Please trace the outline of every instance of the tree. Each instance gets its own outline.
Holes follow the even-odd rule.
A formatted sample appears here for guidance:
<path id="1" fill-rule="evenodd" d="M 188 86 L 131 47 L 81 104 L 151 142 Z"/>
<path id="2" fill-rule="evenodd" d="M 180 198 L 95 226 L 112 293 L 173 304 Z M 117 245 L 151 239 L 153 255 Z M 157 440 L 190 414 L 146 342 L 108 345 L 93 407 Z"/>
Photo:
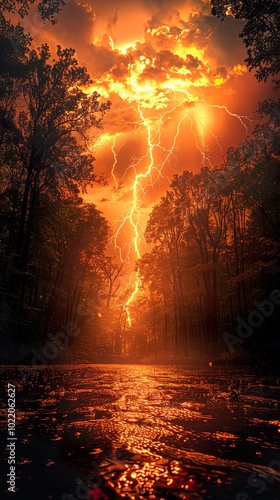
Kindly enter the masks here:
<path id="1" fill-rule="evenodd" d="M 100 263 L 100 270 L 102 277 L 104 281 L 104 292 L 106 288 L 106 309 L 108 313 L 111 304 L 111 300 L 115 298 L 120 287 L 120 283 L 119 280 L 122 275 L 123 265 L 122 263 L 115 263 L 112 257 L 106 256 Z"/>
<path id="2" fill-rule="evenodd" d="M 34 336 L 41 335 L 49 327 L 61 327 L 75 317 L 85 282 L 93 271 L 92 258 L 104 255 L 106 244 L 107 223 L 97 210 L 81 206 L 80 193 L 97 180 L 93 167 L 94 157 L 87 151 L 88 137 L 93 128 L 101 128 L 103 115 L 110 107 L 110 102 L 101 102 L 98 92 L 88 92 L 86 88 L 91 82 L 87 69 L 78 65 L 74 49 L 57 48 L 57 59 L 52 58 L 47 44 L 36 50 L 29 50 L 30 38 L 20 25 L 14 26 L 4 16 L 5 11 L 25 17 L 32 2 L 6 0 L 1 4 L 0 13 L 1 32 L 0 39 L 0 161 L 1 165 L 0 176 L 1 187 L 0 198 L 1 221 L 0 244 L 1 276 L 1 308 L 4 312 L 4 330 L 22 339 L 28 334 L 34 341 Z M 39 3 L 39 11 L 42 18 L 55 22 L 54 15 L 65 2 L 45 1 Z M 56 227 L 63 237 L 59 245 L 54 235 L 56 231 L 48 225 L 54 218 L 53 210 L 57 211 Z M 82 238 L 73 258 L 74 242 L 83 228 L 87 231 L 87 238 Z M 71 237 L 64 234 L 61 225 L 69 219 L 73 225 Z M 58 293 L 61 308 L 53 307 Z M 72 274 L 67 271 L 67 266 L 72 267 Z M 100 243 L 97 249 L 95 235 Z M 70 249 L 66 246 L 71 239 Z M 61 248 L 65 243 L 67 250 Z M 49 218 L 46 224 L 46 212 Z M 98 281 L 95 275 L 93 282 Z"/>
<path id="3" fill-rule="evenodd" d="M 240 34 L 244 41 L 247 51 L 248 56 L 246 60 L 249 70 L 256 69 L 256 77 L 258 81 L 265 80 L 270 76 L 278 75 L 280 64 L 280 54 L 279 50 L 280 40 L 280 8 L 278 0 L 265 0 L 261 1 L 255 0 L 211 0 L 212 10 L 213 15 L 217 16 L 222 19 L 227 15 L 232 15 L 237 19 L 244 21 L 244 26 Z"/>
<path id="4" fill-rule="evenodd" d="M 83 154 L 83 148 L 78 142 L 78 137 L 87 140 L 86 134 L 93 127 L 100 128 L 103 115 L 109 109 L 110 103 L 100 103 L 98 94 L 94 92 L 89 96 L 82 88 L 91 82 L 85 68 L 79 67 L 77 61 L 74 57 L 75 51 L 71 49 L 57 49 L 58 60 L 50 64 L 50 53 L 47 45 L 43 45 L 38 53 L 34 50 L 30 51 L 29 62 L 29 74 L 22 87 L 22 97 L 27 110 L 20 113 L 18 122 L 23 141 L 21 148 L 22 166 L 24 170 L 23 181 L 23 189 L 16 245 L 16 252 L 19 258 L 18 265 L 22 270 L 26 270 L 35 207 L 40 203 L 40 195 L 47 189 L 61 190 L 64 180 L 69 188 L 75 190 L 75 186 L 85 189 L 86 185 L 91 184 L 96 178 L 92 167 L 93 157 L 89 154 Z"/>
<path id="5" fill-rule="evenodd" d="M 102 263 L 106 258 L 105 254 L 108 240 L 108 223 L 93 204 L 75 204 L 66 199 L 65 201 L 52 201 L 41 216 L 41 223 L 36 232 L 33 243 L 34 248 L 33 255 L 34 260 L 37 246 L 41 256 L 44 251 L 44 261 L 47 266 L 45 274 L 46 279 L 44 293 L 41 289 L 46 304 L 42 327 L 47 331 L 50 325 L 52 329 L 57 330 L 69 322 L 77 320 L 77 313 L 82 299 L 86 293 L 85 286 L 88 279 L 91 283 L 91 294 L 94 294 L 93 290 L 94 286 L 98 288 L 100 284 L 99 274 Z"/>
<path id="6" fill-rule="evenodd" d="M 161 245 L 156 245 L 151 252 L 143 255 L 137 263 L 137 270 L 141 279 L 142 292 L 141 299 L 137 304 L 138 317 L 137 317 L 139 325 L 137 338 L 135 340 L 144 352 L 144 345 L 156 352 L 172 350 L 176 347 L 176 324 L 174 316 L 175 307 L 174 284 L 174 275 L 168 250 Z M 150 353 L 145 350 L 145 354 Z"/>
<path id="7" fill-rule="evenodd" d="M 53 23 L 56 23 L 55 15 L 61 11 L 62 6 L 66 6 L 67 0 L 43 0 L 38 2 L 38 0 L 2 0 L 0 7 L 0 12 L 8 12 L 14 14 L 19 14 L 21 18 L 25 17 L 27 15 L 30 8 L 33 4 L 37 3 L 37 9 L 39 14 L 43 20 L 49 20 Z"/>
<path id="8" fill-rule="evenodd" d="M 172 279 L 174 299 L 175 321 L 175 343 L 177 354 L 180 349 L 186 350 L 187 346 L 186 324 L 184 298 L 180 262 L 180 248 L 182 243 L 184 223 L 181 210 L 175 202 L 174 196 L 174 192 L 167 192 L 166 196 L 162 198 L 160 203 L 154 207 L 147 224 L 145 234 L 146 239 L 148 243 L 157 243 L 165 252 L 169 256 Z"/>
<path id="9" fill-rule="evenodd" d="M 194 175 L 186 171 L 180 175 L 175 175 L 173 180 L 171 186 L 174 191 L 177 203 L 184 215 L 184 228 L 186 241 L 191 241 L 198 251 L 200 256 L 200 268 L 206 293 L 207 315 L 207 326 L 209 338 L 209 342 L 216 340 L 218 329 L 218 278 L 217 274 L 221 248 L 224 243 L 224 234 L 225 224 L 229 208 L 229 200 L 221 194 L 217 194 L 214 188 L 215 184 L 215 171 L 211 176 L 208 168 L 203 168 L 199 173 Z"/>

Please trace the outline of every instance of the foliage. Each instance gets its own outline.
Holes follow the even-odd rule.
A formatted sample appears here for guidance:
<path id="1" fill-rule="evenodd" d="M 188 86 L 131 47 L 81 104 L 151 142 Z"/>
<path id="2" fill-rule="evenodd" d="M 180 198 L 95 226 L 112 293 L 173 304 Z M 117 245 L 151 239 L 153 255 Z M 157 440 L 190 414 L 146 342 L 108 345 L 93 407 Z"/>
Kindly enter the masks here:
<path id="1" fill-rule="evenodd" d="M 21 18 L 25 17 L 29 13 L 30 8 L 33 4 L 37 4 L 38 13 L 44 21 L 49 19 L 53 24 L 57 22 L 56 21 L 55 15 L 60 12 L 62 7 L 66 5 L 67 0 L 43 0 L 38 2 L 38 0 L 2 0 L 0 6 L 0 12 L 6 12 L 15 14 L 15 13 L 19 14 Z"/>
<path id="2" fill-rule="evenodd" d="M 280 39 L 280 9 L 278 0 L 251 1 L 247 0 L 230 0 L 226 1 L 222 0 L 211 0 L 212 9 L 212 13 L 222 19 L 227 15 L 232 15 L 237 19 L 244 21 L 244 26 L 240 34 L 244 41 L 248 55 L 246 61 L 250 70 L 256 69 L 256 77 L 259 81 L 263 80 L 266 81 L 269 76 L 277 75 L 279 71 L 280 61 L 279 49 Z"/>
<path id="3" fill-rule="evenodd" d="M 279 237 L 280 187 L 279 122 L 279 109 L 277 102 L 268 100 L 259 107 L 263 120 L 239 147 L 228 149 L 227 162 L 219 167 L 204 167 L 196 174 L 186 171 L 174 177 L 169 190 L 151 212 L 146 229 L 146 239 L 154 248 L 139 260 L 137 268 L 142 279 L 143 295 L 149 299 L 138 303 L 140 313 L 138 323 L 138 345 L 141 345 L 141 336 L 151 353 L 163 352 L 188 353 L 192 350 L 209 353 L 223 348 L 223 332 L 235 329 L 237 316 L 245 317 L 252 310 L 253 300 L 266 298 L 274 288 L 279 287 L 280 266 L 279 262 L 280 242 Z M 150 327 L 147 321 L 150 317 Z"/>
<path id="4" fill-rule="evenodd" d="M 101 274 L 101 262 L 105 260 L 109 231 L 108 223 L 94 205 L 84 204 L 80 196 L 94 182 L 102 182 L 96 175 L 93 167 L 94 157 L 88 152 L 88 141 L 93 129 L 102 128 L 102 119 L 110 106 L 110 102 L 102 102 L 97 92 L 88 91 L 91 80 L 86 68 L 80 67 L 75 57 L 75 49 L 63 49 L 58 45 L 56 59 L 51 56 L 48 45 L 44 44 L 36 50 L 30 49 L 30 39 L 20 25 L 14 26 L 5 17 L 5 12 L 17 13 L 22 17 L 26 15 L 32 2 L 2 1 L 0 12 L 1 34 L 0 38 L 1 56 L 0 89 L 0 201 L 1 221 L 0 250 L 1 271 L 0 282 L 0 300 L 1 335 L 9 335 L 22 344 L 37 343 L 44 340 L 49 332 L 57 332 L 73 321 L 82 324 L 84 318 L 77 315 L 81 302 L 92 293 L 100 294 L 102 286 Z M 38 3 L 39 15 L 54 22 L 54 16 L 66 2 L 46 1 Z"/>

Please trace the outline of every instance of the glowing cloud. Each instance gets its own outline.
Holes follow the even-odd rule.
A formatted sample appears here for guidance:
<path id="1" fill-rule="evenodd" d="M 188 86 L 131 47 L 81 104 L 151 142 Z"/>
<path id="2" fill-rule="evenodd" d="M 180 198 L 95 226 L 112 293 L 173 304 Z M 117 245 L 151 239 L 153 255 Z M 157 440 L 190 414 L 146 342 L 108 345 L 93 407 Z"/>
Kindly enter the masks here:
<path id="1" fill-rule="evenodd" d="M 211 15 L 208 0 L 193 0 L 186 5 L 185 0 L 174 0 L 171 8 L 169 0 L 120 0 L 119 4 L 112 0 L 106 1 L 96 0 L 92 3 L 81 0 L 71 0 L 66 6 L 57 26 L 49 27 L 48 39 L 51 44 L 58 43 L 76 48 L 79 62 L 86 65 L 93 78 L 92 90 L 99 91 L 102 97 L 111 99 L 112 108 L 104 120 L 104 130 L 100 135 L 92 135 L 92 147 L 96 158 L 95 169 L 107 175 L 108 186 L 98 186 L 88 192 L 85 199 L 99 203 L 104 213 L 111 222 L 113 231 L 112 248 L 131 270 L 125 306 L 130 324 L 129 306 L 139 291 L 139 281 L 133 270 L 135 259 L 139 258 L 145 249 L 143 233 L 149 212 L 168 187 L 174 172 L 180 172 L 185 169 L 195 170 L 204 165 L 215 165 L 221 163 L 228 146 L 237 144 L 246 134 L 251 126 L 251 120 L 244 115 L 254 112 L 261 97 L 253 77 L 244 66 L 245 50 L 238 36 L 241 24 L 229 16 L 223 23 Z M 40 45 L 40 32 L 36 40 L 36 46 Z"/>

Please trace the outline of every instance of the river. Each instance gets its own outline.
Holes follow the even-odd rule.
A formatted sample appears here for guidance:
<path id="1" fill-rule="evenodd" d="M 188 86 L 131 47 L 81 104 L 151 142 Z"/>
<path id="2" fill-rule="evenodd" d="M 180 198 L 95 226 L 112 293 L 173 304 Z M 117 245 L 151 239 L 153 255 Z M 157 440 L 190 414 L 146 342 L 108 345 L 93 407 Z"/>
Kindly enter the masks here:
<path id="1" fill-rule="evenodd" d="M 87 500 L 91 489 L 93 499 L 171 499 L 280 500 L 280 453 L 279 449 L 280 423 L 279 405 L 280 397 L 280 373 L 250 368 L 216 367 L 194 370 L 171 366 L 111 365 L 54 365 L 37 367 L 1 367 L 2 394 L 1 405 L 2 478 L 1 483 L 8 498 L 19 498 L 23 500 Z M 8 381 L 16 387 L 16 494 L 12 497 L 5 486 L 5 477 L 8 471 L 6 442 L 7 434 L 7 404 L 5 391 Z"/>

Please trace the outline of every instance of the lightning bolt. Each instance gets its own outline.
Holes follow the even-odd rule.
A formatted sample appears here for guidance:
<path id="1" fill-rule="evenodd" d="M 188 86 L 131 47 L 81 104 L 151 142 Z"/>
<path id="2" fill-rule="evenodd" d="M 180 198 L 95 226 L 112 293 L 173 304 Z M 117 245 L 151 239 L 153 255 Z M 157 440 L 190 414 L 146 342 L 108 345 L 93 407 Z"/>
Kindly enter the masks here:
<path id="1" fill-rule="evenodd" d="M 139 198 L 138 194 L 140 189 L 142 191 L 141 181 L 151 176 L 154 165 L 154 157 L 153 152 L 155 145 L 152 135 L 154 130 L 156 136 L 158 135 L 158 131 L 153 128 L 146 117 L 144 115 L 139 103 L 137 107 L 141 122 L 146 130 L 147 134 L 148 151 L 145 156 L 140 158 L 133 166 L 135 173 L 135 177 L 133 182 L 132 195 L 132 205 L 131 209 L 123 219 L 116 232 L 115 237 L 115 248 L 119 249 L 121 259 L 123 259 L 120 247 L 118 246 L 117 241 L 120 231 L 124 226 L 125 222 L 128 221 L 133 229 L 133 245 L 136 258 L 140 259 L 141 255 L 139 246 L 142 239 L 143 228 L 140 223 L 140 219 Z M 129 327 L 132 324 L 129 306 L 134 299 L 139 289 L 140 279 L 137 271 L 135 278 L 132 291 L 125 303 L 124 306 L 127 316 L 127 321 Z M 114 162 L 112 170 L 112 175 L 117 186 L 117 182 L 114 173 L 117 161 L 117 156 L 115 150 L 115 139 L 112 148 L 113 158 L 114 156 Z M 137 173 L 136 167 L 142 163 L 145 158 L 148 158 L 148 164 L 144 173 Z"/>
<path id="2" fill-rule="evenodd" d="M 143 112 L 138 102 L 138 111 L 144 126 L 147 132 L 148 154 L 149 161 L 145 173 L 136 174 L 133 186 L 133 201 L 132 208 L 129 215 L 129 220 L 134 232 L 133 242 L 136 258 L 140 259 L 141 255 L 139 247 L 139 244 L 141 240 L 140 231 L 141 229 L 143 231 L 140 224 L 140 213 L 138 205 L 139 201 L 138 194 L 139 189 L 141 189 L 141 180 L 151 176 L 151 173 L 154 166 L 154 159 L 153 152 L 155 145 L 153 144 L 152 133 L 152 128 L 148 120 L 144 116 Z M 140 278 L 137 270 L 133 289 L 131 295 L 127 300 L 125 306 L 128 324 L 130 327 L 132 323 L 129 306 L 134 299 L 138 292 L 140 283 Z"/>
<path id="3" fill-rule="evenodd" d="M 141 127 L 146 131 L 147 151 L 141 158 L 135 158 L 131 165 L 126 168 L 121 180 L 123 181 L 131 168 L 134 173 L 132 188 L 132 194 L 131 207 L 127 214 L 117 219 L 117 228 L 113 237 L 115 249 L 119 252 L 120 260 L 129 263 L 132 248 L 136 259 L 141 259 L 141 246 L 144 230 L 141 223 L 141 210 L 140 205 L 141 195 L 146 191 L 142 181 L 149 179 L 149 186 L 153 188 L 153 183 L 161 177 L 170 180 L 164 173 L 164 167 L 171 159 L 178 160 L 175 153 L 178 139 L 184 121 L 188 120 L 190 124 L 190 130 L 194 138 L 197 150 L 200 152 L 203 166 L 208 163 L 212 167 L 211 154 L 207 146 L 205 136 L 208 132 L 214 139 L 222 155 L 222 148 L 217 137 L 209 131 L 201 118 L 193 116 L 192 104 L 196 102 L 195 98 L 188 93 L 185 100 L 176 104 L 172 108 L 161 113 L 159 117 L 146 117 L 139 101 L 137 105 L 139 120 L 134 122 L 135 130 L 139 131 Z M 135 271 L 131 274 L 129 282 L 125 288 L 130 291 L 128 297 L 122 305 L 126 312 L 126 320 L 129 327 L 133 324 L 129 307 L 139 292 L 141 283 L 139 273 Z M 167 148 L 163 146 L 162 135 L 162 129 L 166 119 L 182 109 L 187 105 L 188 109 L 184 111 L 178 120 L 171 145 Z M 204 101 L 199 102 L 206 108 L 213 109 L 218 108 L 239 121 L 247 134 L 248 130 L 248 123 L 252 121 L 250 117 L 239 115 L 230 111 L 226 105 L 208 105 Z M 121 232 L 127 222 L 133 230 L 132 240 L 122 249 L 117 242 Z M 113 163 L 111 173 L 117 191 L 119 185 L 115 172 L 118 161 L 118 155 L 116 149 L 117 136 L 113 138 L 112 149 Z M 162 161 L 156 163 L 155 156 L 156 149 L 162 151 L 165 157 Z M 143 169 L 145 163 L 144 171 L 138 173 L 137 170 L 139 166 Z M 122 253 L 128 248 L 126 259 Z M 118 205 L 114 198 L 115 207 Z M 152 180 L 156 173 L 156 179 Z"/>
<path id="4" fill-rule="evenodd" d="M 182 133 L 184 121 L 189 123 L 189 132 L 200 155 L 202 166 L 208 165 L 213 167 L 212 160 L 214 152 L 207 144 L 208 137 L 212 138 L 218 150 L 218 155 L 223 157 L 223 149 L 218 137 L 212 131 L 207 118 L 218 109 L 238 122 L 247 136 L 252 118 L 232 112 L 226 104 L 207 104 L 203 89 L 213 86 L 217 88 L 225 83 L 227 79 L 219 76 L 211 80 L 211 72 L 207 62 L 203 60 L 203 52 L 192 46 L 187 48 L 178 40 L 176 54 L 181 57 L 193 55 L 195 67 L 199 69 L 196 79 L 192 77 L 190 69 L 182 68 L 171 72 L 157 84 L 156 80 L 148 77 L 142 78 L 147 68 L 155 68 L 152 58 L 147 58 L 143 55 L 133 57 L 127 68 L 127 76 L 119 79 L 109 72 L 99 81 L 95 82 L 94 89 L 109 98 L 110 93 L 117 94 L 135 116 L 135 120 L 122 120 L 130 130 L 123 134 L 117 133 L 111 136 L 112 167 L 111 174 L 114 184 L 112 198 L 117 215 L 114 225 L 115 230 L 112 239 L 120 260 L 129 265 L 133 253 L 135 259 L 141 259 L 141 249 L 144 242 L 143 234 L 141 201 L 146 192 L 147 187 L 154 189 L 157 182 L 170 180 L 166 170 L 175 172 L 179 160 L 177 156 L 179 135 Z M 145 133 L 146 146 L 144 154 L 138 158 L 132 158 L 129 165 L 123 170 L 122 176 L 118 177 L 119 153 L 128 136 Z M 133 271 L 125 288 L 122 306 L 126 313 L 127 326 L 132 326 L 130 307 L 140 291 L 140 277 L 137 271 Z M 128 179 L 130 191 L 123 194 L 131 196 L 130 205 L 124 214 L 118 211 L 119 199 Z M 109 45 L 116 54 L 129 54 L 130 50 L 136 51 L 136 44 L 119 50 L 115 47 L 113 38 L 109 37 Z M 167 146 L 163 135 L 166 123 L 173 119 L 172 137 Z M 146 32 L 155 37 L 164 33 L 171 37 L 169 27 L 160 27 Z M 124 244 L 120 243 L 122 234 L 126 232 L 128 226 L 132 232 L 132 237 Z M 235 66 L 231 74 L 239 74 L 245 71 L 242 66 Z"/>
<path id="5" fill-rule="evenodd" d="M 150 177 L 151 186 L 153 186 L 153 181 L 152 176 L 153 172 L 157 172 L 157 180 L 161 176 L 165 165 L 169 161 L 172 156 L 176 159 L 175 151 L 177 140 L 181 130 L 181 126 L 187 115 L 186 111 L 178 122 L 171 146 L 168 148 L 163 148 L 161 137 L 162 133 L 161 131 L 164 120 L 167 116 L 172 114 L 186 103 L 185 102 L 177 104 L 170 109 L 161 114 L 157 121 L 145 117 L 139 101 L 138 102 L 137 108 L 140 119 L 140 122 L 146 131 L 147 139 L 147 153 L 139 159 L 132 165 L 135 173 L 132 192 L 132 207 L 128 214 L 124 217 L 115 234 L 115 248 L 121 249 L 116 242 L 120 232 L 124 225 L 128 220 L 133 230 L 133 239 L 132 244 L 134 248 L 134 252 L 137 259 L 141 258 L 140 244 L 143 239 L 143 229 L 140 221 L 141 211 L 139 205 L 139 192 L 143 193 L 142 181 Z M 128 326 L 131 326 L 132 322 L 130 313 L 129 306 L 133 301 L 138 293 L 140 285 L 140 277 L 137 270 L 132 285 L 132 290 L 124 305 L 126 311 Z M 157 147 L 165 153 L 165 159 L 158 165 L 155 161 L 154 156 L 154 152 Z M 113 143 L 112 150 L 114 161 L 112 169 L 112 175 L 115 181 L 114 172 L 117 160 L 115 149 L 115 140 Z M 136 167 L 141 164 L 144 160 L 148 160 L 146 167 L 144 172 L 137 173 Z M 129 284 L 131 285 L 131 278 Z"/>

